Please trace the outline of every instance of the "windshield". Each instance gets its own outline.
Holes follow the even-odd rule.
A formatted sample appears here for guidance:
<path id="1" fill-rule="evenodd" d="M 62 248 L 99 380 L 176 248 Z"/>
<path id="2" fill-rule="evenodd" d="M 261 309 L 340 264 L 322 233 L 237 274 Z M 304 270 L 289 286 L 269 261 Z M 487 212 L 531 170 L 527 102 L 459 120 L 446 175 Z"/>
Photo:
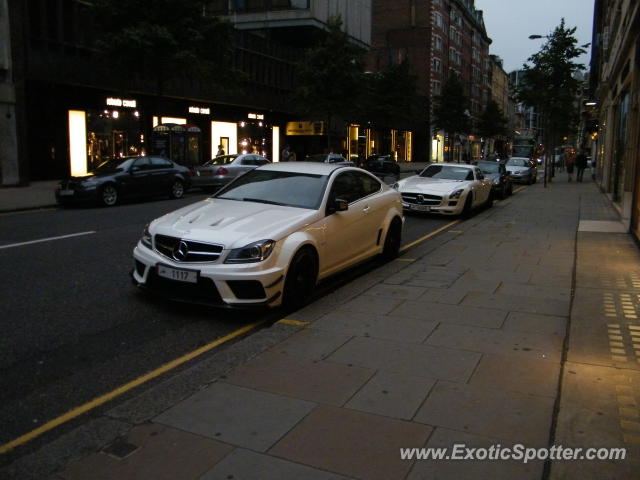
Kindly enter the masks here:
<path id="1" fill-rule="evenodd" d="M 252 170 L 231 183 L 215 194 L 214 198 L 256 202 L 289 206 L 299 208 L 318 209 L 325 191 L 328 176 L 301 173 L 264 170 Z"/>
<path id="2" fill-rule="evenodd" d="M 528 166 L 528 161 L 524 159 L 520 158 L 512 158 L 507 161 L 507 165 L 510 166 L 521 166 L 523 167 Z"/>
<path id="3" fill-rule="evenodd" d="M 482 172 L 485 173 L 489 174 L 498 173 L 500 172 L 500 164 L 496 162 L 479 162 L 478 165 Z"/>
<path id="4" fill-rule="evenodd" d="M 424 170 L 420 175 L 422 177 L 426 177 L 451 180 L 473 180 L 473 172 L 470 168 L 442 165 L 431 165 Z"/>
<path id="5" fill-rule="evenodd" d="M 220 156 L 212 159 L 207 162 L 204 164 L 205 166 L 216 165 L 225 165 L 230 163 L 237 158 L 237 155 L 223 155 L 225 156 Z"/>
<path id="6" fill-rule="evenodd" d="M 93 171 L 98 173 L 111 172 L 120 169 L 126 170 L 134 160 L 130 158 L 127 159 L 117 158 L 107 160 L 98 165 Z"/>

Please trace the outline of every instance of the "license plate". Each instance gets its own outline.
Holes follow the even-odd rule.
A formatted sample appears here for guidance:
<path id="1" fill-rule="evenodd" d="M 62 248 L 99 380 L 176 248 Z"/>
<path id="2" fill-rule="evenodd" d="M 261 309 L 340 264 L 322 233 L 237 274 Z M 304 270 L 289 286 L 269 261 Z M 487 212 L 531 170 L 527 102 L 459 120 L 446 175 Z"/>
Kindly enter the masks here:
<path id="1" fill-rule="evenodd" d="M 182 282 L 193 283 L 198 283 L 198 276 L 199 272 L 195 270 L 187 270 L 177 269 L 161 265 L 157 265 L 157 274 L 162 277 L 173 280 Z"/>
<path id="2" fill-rule="evenodd" d="M 75 194 L 74 190 L 67 189 L 63 189 L 59 191 L 59 195 L 62 196 L 71 196 Z"/>
<path id="3" fill-rule="evenodd" d="M 411 210 L 422 211 L 430 211 L 431 207 L 426 205 L 419 205 L 411 204 L 410 207 Z"/>

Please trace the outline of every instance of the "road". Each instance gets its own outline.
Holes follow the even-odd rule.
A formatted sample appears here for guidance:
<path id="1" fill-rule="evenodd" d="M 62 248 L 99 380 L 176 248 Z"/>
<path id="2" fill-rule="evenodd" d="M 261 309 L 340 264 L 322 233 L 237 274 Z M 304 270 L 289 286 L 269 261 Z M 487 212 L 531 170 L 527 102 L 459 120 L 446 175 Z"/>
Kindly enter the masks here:
<path id="1" fill-rule="evenodd" d="M 0 215 L 0 263 L 4 278 L 0 284 L 0 303 L 3 307 L 0 341 L 0 445 L 5 444 L 80 405 L 257 319 L 275 317 L 273 312 L 260 313 L 219 310 L 155 300 L 141 294 L 130 283 L 128 273 L 132 266 L 131 253 L 147 221 L 206 196 L 198 193 L 191 193 L 181 200 L 130 203 L 111 208 L 69 208 Z M 406 221 L 403 241 L 405 245 L 449 223 L 449 218 L 408 216 Z M 64 426 L 46 435 L 48 441 L 66 430 Z M 322 292 L 332 291 L 331 281 L 323 286 Z M 354 273 L 361 276 L 372 269 L 366 267 Z"/>

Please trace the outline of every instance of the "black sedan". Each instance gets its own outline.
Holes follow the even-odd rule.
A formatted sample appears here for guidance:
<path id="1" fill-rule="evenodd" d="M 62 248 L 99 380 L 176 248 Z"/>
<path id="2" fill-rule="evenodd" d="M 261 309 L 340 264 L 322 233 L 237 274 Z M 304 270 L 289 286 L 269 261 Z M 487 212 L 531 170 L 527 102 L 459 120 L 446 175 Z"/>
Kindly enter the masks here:
<path id="1" fill-rule="evenodd" d="M 370 155 L 365 161 L 363 167 L 364 169 L 373 173 L 388 174 L 392 174 L 398 176 L 400 173 L 400 168 L 399 164 L 392 159 L 390 155 Z"/>
<path id="2" fill-rule="evenodd" d="M 503 199 L 512 194 L 513 190 L 512 179 L 506 168 L 504 162 L 496 161 L 480 161 L 476 164 L 481 170 L 485 177 L 492 181 L 492 188 L 496 196 Z"/>
<path id="3" fill-rule="evenodd" d="M 56 200 L 61 204 L 88 201 L 95 201 L 105 206 L 114 206 L 121 198 L 160 196 L 168 196 L 172 198 L 181 198 L 190 186 L 191 182 L 189 169 L 166 158 L 157 156 L 140 156 L 142 157 L 118 158 L 105 161 L 87 175 L 80 177 L 74 177 L 61 181 L 55 191 Z"/>

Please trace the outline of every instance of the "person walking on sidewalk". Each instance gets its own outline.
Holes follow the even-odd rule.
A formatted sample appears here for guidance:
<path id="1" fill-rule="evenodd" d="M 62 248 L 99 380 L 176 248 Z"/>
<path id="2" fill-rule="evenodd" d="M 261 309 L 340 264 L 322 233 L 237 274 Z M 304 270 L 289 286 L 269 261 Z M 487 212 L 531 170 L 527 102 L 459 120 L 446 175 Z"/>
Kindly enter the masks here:
<path id="1" fill-rule="evenodd" d="M 577 154 L 576 161 L 577 174 L 576 178 L 577 182 L 582 182 L 585 169 L 587 168 L 587 156 L 582 149 L 578 155 Z"/>
<path id="2" fill-rule="evenodd" d="M 575 158 L 570 154 L 568 153 L 566 154 L 565 155 L 565 165 L 568 176 L 568 182 L 572 182 L 573 178 L 573 174 L 575 162 Z"/>

